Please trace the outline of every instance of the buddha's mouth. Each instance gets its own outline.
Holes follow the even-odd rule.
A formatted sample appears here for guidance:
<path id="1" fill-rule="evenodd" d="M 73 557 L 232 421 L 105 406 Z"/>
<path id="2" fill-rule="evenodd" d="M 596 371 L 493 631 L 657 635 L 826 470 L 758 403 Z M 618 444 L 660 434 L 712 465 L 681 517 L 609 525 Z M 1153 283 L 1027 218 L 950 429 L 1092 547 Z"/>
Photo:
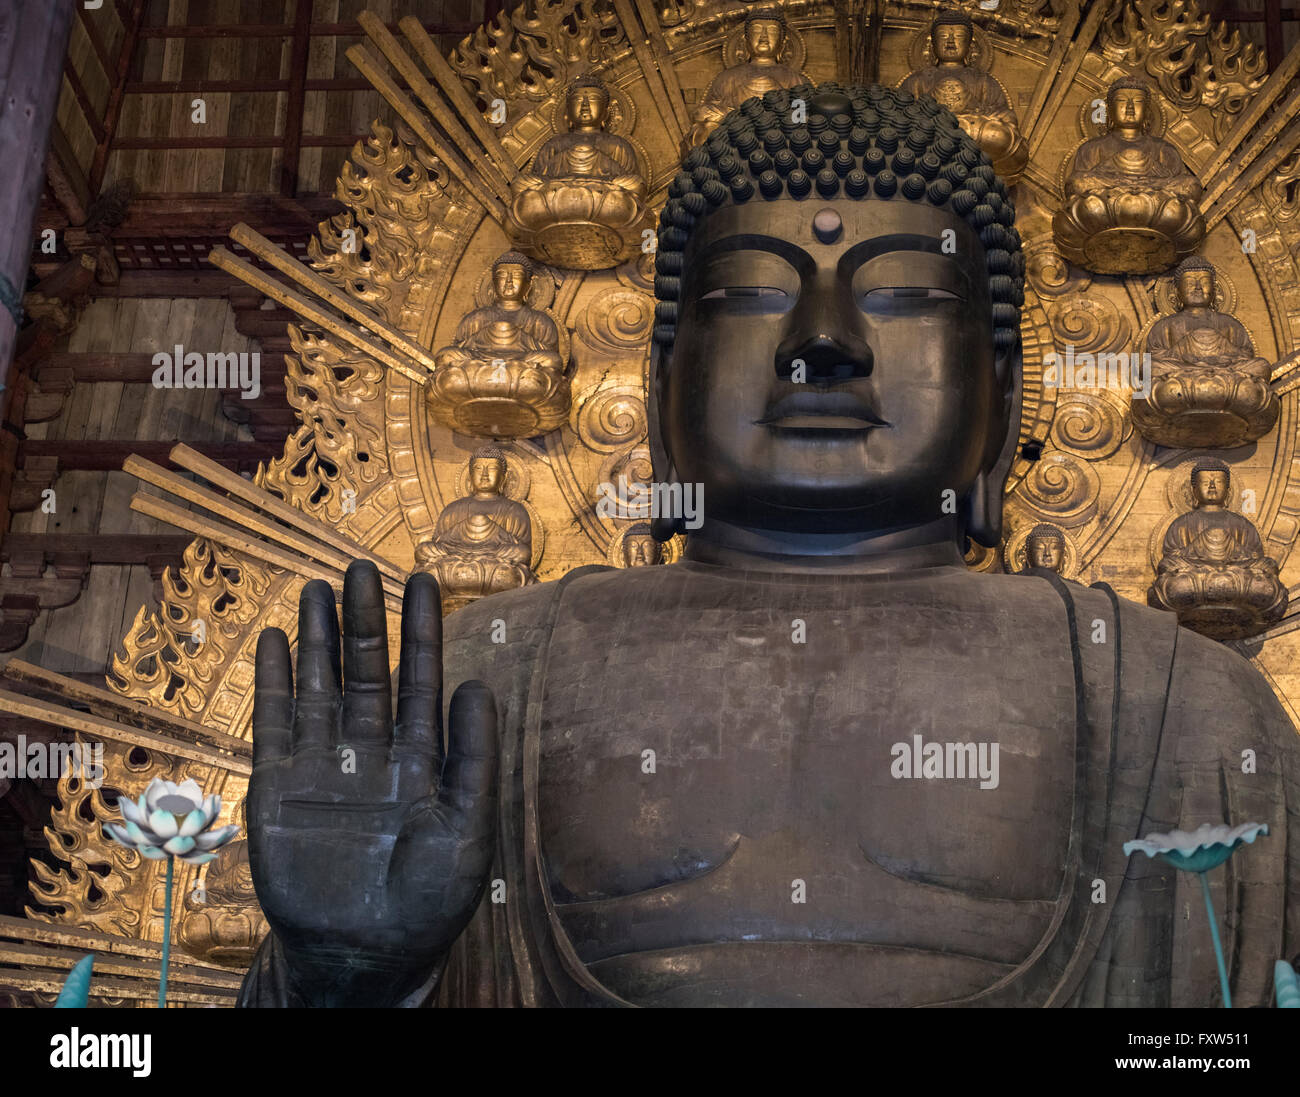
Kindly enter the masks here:
<path id="1" fill-rule="evenodd" d="M 867 403 L 857 396 L 846 392 L 826 392 L 807 391 L 787 394 L 770 405 L 765 416 L 756 421 L 757 424 L 780 430 L 819 431 L 848 431 L 861 432 L 888 425 Z"/>

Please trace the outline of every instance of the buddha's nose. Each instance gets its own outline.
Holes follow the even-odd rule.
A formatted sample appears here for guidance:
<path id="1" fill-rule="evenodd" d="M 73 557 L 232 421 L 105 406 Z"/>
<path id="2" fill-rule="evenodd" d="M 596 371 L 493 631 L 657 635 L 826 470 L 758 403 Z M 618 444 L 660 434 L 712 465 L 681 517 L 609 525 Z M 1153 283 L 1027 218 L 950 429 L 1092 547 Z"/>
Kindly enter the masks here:
<path id="1" fill-rule="evenodd" d="M 778 347 L 776 358 L 776 373 L 781 380 L 823 385 L 834 384 L 869 377 L 873 367 L 873 356 L 867 344 L 853 337 L 835 337 L 828 334 L 816 334 L 810 338 L 788 339 Z"/>

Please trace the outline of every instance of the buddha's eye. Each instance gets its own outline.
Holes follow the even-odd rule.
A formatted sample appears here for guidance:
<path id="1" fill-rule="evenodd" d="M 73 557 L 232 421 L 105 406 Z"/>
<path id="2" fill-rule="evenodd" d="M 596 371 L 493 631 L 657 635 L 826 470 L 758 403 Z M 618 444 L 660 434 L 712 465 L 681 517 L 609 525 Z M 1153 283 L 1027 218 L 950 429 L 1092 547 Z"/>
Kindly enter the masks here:
<path id="1" fill-rule="evenodd" d="M 787 297 L 786 291 L 778 287 L 764 286 L 729 286 L 715 289 L 703 295 L 701 299 L 736 298 Z"/>
<path id="2" fill-rule="evenodd" d="M 952 301 L 963 301 L 962 297 L 956 293 L 936 287 L 878 287 L 863 295 L 861 303 L 864 310 L 874 313 L 890 313 L 913 307 Z"/>

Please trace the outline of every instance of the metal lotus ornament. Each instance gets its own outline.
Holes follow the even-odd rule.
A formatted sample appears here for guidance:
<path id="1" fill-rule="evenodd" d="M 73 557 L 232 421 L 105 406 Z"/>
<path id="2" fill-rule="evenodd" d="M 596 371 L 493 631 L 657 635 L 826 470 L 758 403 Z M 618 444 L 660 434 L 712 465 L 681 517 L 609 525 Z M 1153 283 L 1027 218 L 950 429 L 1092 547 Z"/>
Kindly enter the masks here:
<path id="1" fill-rule="evenodd" d="M 123 825 L 105 822 L 105 829 L 114 840 L 151 860 L 167 860 L 164 906 L 164 922 L 158 1007 L 165 1009 L 168 961 L 170 952 L 174 863 L 177 857 L 191 864 L 200 865 L 216 859 L 218 850 L 237 835 L 239 827 L 232 825 L 211 829 L 221 811 L 221 797 L 215 794 L 204 797 L 200 786 L 191 778 L 179 784 L 155 777 L 135 803 L 125 796 L 119 798 L 118 805 L 123 817 Z"/>
<path id="2" fill-rule="evenodd" d="M 179 784 L 155 778 L 136 803 L 123 796 L 118 803 L 125 825 L 105 824 L 105 828 L 116 841 L 150 859 L 159 860 L 173 855 L 191 864 L 203 864 L 216 859 L 216 850 L 234 838 L 239 828 L 233 825 L 210 830 L 221 810 L 221 797 L 215 794 L 204 797 L 196 781 L 190 779 Z"/>
<path id="3" fill-rule="evenodd" d="M 1144 852 L 1149 858 L 1157 857 L 1177 869 L 1196 873 L 1200 878 L 1219 975 L 1224 1008 L 1231 1008 L 1231 996 L 1224 957 L 1206 873 L 1224 863 L 1241 844 L 1253 844 L 1257 836 L 1269 834 L 1268 824 L 1246 823 L 1236 826 L 1204 824 L 1190 832 L 1178 830 L 1150 834 L 1144 839 L 1126 842 L 1123 847 L 1124 853 L 1130 856 L 1136 852 Z"/>

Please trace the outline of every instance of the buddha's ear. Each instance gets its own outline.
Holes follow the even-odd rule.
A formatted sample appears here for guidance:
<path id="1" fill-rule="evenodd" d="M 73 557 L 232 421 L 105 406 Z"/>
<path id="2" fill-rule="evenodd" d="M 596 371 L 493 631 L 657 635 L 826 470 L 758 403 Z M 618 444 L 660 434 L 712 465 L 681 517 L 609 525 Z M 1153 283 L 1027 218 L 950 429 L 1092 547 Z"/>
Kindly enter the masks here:
<path id="1" fill-rule="evenodd" d="M 662 407 L 667 395 L 668 364 L 671 356 L 660 344 L 654 343 L 652 347 L 646 405 L 648 442 L 654 480 L 659 483 L 671 483 L 676 481 L 676 473 L 663 436 L 662 426 L 663 420 Z M 664 544 L 678 532 L 684 532 L 683 520 L 660 516 L 651 518 L 651 532 L 656 541 Z"/>
<path id="2" fill-rule="evenodd" d="M 993 460 L 979 474 L 967 500 L 966 533 L 970 538 L 986 548 L 996 548 L 1000 542 L 1002 527 L 1002 507 L 1006 481 L 1019 448 L 1019 440 L 1023 383 L 1022 351 L 1018 338 L 1012 347 L 997 351 L 995 357 L 995 371 L 1001 386 L 1001 446 L 997 446 L 998 436 L 996 425 L 989 438 L 989 450 Z"/>

